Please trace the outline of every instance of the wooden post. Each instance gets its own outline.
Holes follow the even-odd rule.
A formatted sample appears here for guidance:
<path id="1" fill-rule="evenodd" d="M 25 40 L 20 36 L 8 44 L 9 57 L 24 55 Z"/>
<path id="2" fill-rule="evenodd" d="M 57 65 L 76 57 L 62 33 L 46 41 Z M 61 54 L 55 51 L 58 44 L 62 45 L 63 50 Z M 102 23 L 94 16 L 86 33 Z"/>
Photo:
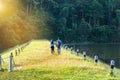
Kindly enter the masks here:
<path id="1" fill-rule="evenodd" d="M 22 52 L 22 48 L 21 46 L 21 50 Z"/>
<path id="2" fill-rule="evenodd" d="M 2 70 L 2 58 L 0 54 L 0 67 Z"/>
<path id="3" fill-rule="evenodd" d="M 15 53 L 17 57 L 18 52 L 17 54 L 17 50 L 15 50 Z"/>
<path id="4" fill-rule="evenodd" d="M 40 3 L 40 8 L 42 11 L 43 1 L 44 0 L 41 0 Z"/>
<path id="5" fill-rule="evenodd" d="M 71 48 L 71 55 L 73 51 L 73 48 Z"/>
<path id="6" fill-rule="evenodd" d="M 12 72 L 13 71 L 13 67 L 12 63 L 13 59 L 13 54 L 11 52 L 9 59 L 9 71 Z"/>
<path id="7" fill-rule="evenodd" d="M 18 51 L 20 54 L 20 49 L 18 47 Z"/>
<path id="8" fill-rule="evenodd" d="M 21 51 L 19 47 L 19 49 L 19 54 Z"/>

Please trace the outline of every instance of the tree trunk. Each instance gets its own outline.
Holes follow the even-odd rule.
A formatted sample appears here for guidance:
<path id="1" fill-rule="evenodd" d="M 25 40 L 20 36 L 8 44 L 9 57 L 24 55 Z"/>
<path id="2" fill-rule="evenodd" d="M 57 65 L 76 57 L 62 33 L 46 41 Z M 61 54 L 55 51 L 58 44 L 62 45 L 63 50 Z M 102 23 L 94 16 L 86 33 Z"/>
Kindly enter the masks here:
<path id="1" fill-rule="evenodd" d="M 43 7 L 43 0 L 41 0 L 40 3 L 40 8 L 42 11 Z"/>
<path id="2" fill-rule="evenodd" d="M 32 3 L 29 3 L 29 13 L 31 13 L 32 9 Z"/>
<path id="3" fill-rule="evenodd" d="M 97 23 L 97 25 L 100 26 L 100 22 L 98 18 Z"/>
<path id="4" fill-rule="evenodd" d="M 91 17 L 89 15 L 89 24 L 91 24 Z"/>
<path id="5" fill-rule="evenodd" d="M 94 15 L 93 20 L 93 27 L 97 26 L 96 25 L 96 20 Z"/>
<path id="6" fill-rule="evenodd" d="M 29 4 L 27 2 L 27 17 L 29 14 Z"/>

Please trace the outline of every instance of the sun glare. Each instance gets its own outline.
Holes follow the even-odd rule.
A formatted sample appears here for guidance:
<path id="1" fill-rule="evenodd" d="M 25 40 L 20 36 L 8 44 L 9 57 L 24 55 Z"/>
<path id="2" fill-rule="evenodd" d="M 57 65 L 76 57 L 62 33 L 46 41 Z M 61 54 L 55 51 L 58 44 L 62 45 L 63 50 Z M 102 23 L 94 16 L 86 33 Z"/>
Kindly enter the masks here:
<path id="1" fill-rule="evenodd" d="M 18 7 L 12 2 L 5 0 L 1 1 L 3 0 L 0 0 L 0 17 L 5 17 L 3 18 L 7 17 L 6 18 L 13 15 L 14 14 L 16 9 L 14 8 Z"/>
<path id="2" fill-rule="evenodd" d="M 0 1 L 0 11 L 4 10 L 3 9 L 3 5 Z"/>

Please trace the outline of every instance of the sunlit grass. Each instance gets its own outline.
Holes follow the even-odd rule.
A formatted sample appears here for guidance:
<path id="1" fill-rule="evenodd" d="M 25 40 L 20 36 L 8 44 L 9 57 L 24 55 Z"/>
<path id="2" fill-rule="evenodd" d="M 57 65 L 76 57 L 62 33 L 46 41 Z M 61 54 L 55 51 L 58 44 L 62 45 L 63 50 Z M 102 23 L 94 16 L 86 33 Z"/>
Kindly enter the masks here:
<path id="1" fill-rule="evenodd" d="M 24 80 L 105 80 L 114 79 L 119 80 L 120 78 L 120 69 L 119 71 L 116 67 L 114 75 L 110 75 L 109 72 L 109 66 L 100 62 L 99 63 L 97 66 L 94 63 L 93 59 L 92 59 L 88 57 L 87 60 L 84 60 L 81 54 L 78 56 L 74 55 L 76 54 L 71 54 L 70 51 L 67 51 L 63 49 L 62 50 L 61 56 L 57 54 L 57 50 L 55 48 L 55 53 L 53 56 L 50 52 L 50 44 L 48 41 L 44 40 L 34 40 L 29 46 L 25 48 L 23 52 L 20 53 L 19 56 L 14 56 L 15 65 L 18 65 L 19 68 L 21 65 L 21 68 L 10 73 L 8 72 L 4 72 L 0 73 L 0 80 L 17 80 L 15 79 Z M 9 53 L 3 55 L 3 58 L 8 57 L 10 52 L 7 52 Z M 4 66 L 8 66 L 7 64 Z"/>

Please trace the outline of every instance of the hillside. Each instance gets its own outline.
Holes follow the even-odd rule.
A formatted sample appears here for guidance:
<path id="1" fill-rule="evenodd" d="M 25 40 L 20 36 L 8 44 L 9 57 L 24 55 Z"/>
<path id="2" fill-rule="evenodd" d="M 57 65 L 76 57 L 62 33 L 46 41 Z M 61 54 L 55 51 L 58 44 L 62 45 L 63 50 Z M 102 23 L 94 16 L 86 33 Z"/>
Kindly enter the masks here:
<path id="1" fill-rule="evenodd" d="M 0 39 L 0 51 L 5 50 L 16 45 L 23 43 L 34 38 L 35 39 L 48 39 L 53 38 L 51 39 L 56 39 L 59 37 L 65 42 L 86 42 L 105 43 L 119 43 L 120 41 L 120 8 L 119 10 L 120 4 L 120 0 L 104 0 L 106 1 L 100 0 L 86 0 L 88 1 L 82 0 L 0 0 Z"/>
<path id="2" fill-rule="evenodd" d="M 25 48 L 23 52 L 22 52 L 17 56 L 15 56 L 15 52 L 13 52 L 14 54 L 14 59 L 15 65 L 14 69 L 17 69 L 12 72 L 4 71 L 0 71 L 0 80 L 120 80 L 120 69 L 119 71 L 116 67 L 115 69 L 115 73 L 112 75 L 109 74 L 109 66 L 100 62 L 99 63 L 97 66 L 95 65 L 93 59 L 89 58 L 86 60 L 83 59 L 82 55 L 77 56 L 73 54 L 70 53 L 70 51 L 66 51 L 65 49 L 62 49 L 62 54 L 58 56 L 56 52 L 53 56 L 50 52 L 49 42 L 45 40 L 35 40 L 31 42 L 30 45 Z M 9 56 L 10 52 L 10 51 L 14 51 L 18 46 L 17 46 L 14 48 L 10 49 L 10 50 L 3 53 L 4 64 L 4 68 L 7 68 L 8 64 L 7 65 L 8 59 L 4 59 L 7 58 Z"/>
<path id="3" fill-rule="evenodd" d="M 34 9 L 33 10 L 31 13 L 30 11 L 28 15 L 26 9 L 26 7 L 27 3 L 25 3 L 26 1 L 24 0 L 24 6 L 22 2 L 22 0 L 0 0 L 0 39 L 1 37 L 0 42 L 0 51 L 5 50 L 16 45 L 22 44 L 23 43 L 32 39 L 41 38 L 49 37 L 50 33 L 51 35 L 51 31 L 49 28 L 48 29 L 46 24 L 47 20 L 47 13 L 46 13 L 43 11 L 38 11 Z"/>

